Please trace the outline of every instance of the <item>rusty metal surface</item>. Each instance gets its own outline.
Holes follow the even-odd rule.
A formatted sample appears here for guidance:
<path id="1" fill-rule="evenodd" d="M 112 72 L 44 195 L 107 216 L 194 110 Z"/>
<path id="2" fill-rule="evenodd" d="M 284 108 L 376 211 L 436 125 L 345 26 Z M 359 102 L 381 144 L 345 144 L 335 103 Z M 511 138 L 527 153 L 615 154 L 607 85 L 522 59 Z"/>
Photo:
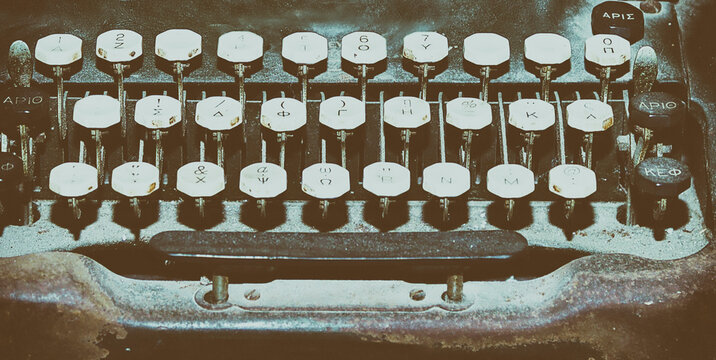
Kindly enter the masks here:
<path id="1" fill-rule="evenodd" d="M 716 294 L 716 248 L 712 245 L 690 258 L 672 261 L 652 261 L 625 255 L 596 255 L 576 260 L 547 276 L 527 281 L 488 282 L 466 282 L 465 293 L 475 301 L 464 310 L 433 308 L 422 311 L 396 311 L 388 306 L 384 311 L 372 309 L 339 310 L 340 295 L 334 299 L 324 296 L 320 311 L 252 311 L 236 305 L 221 311 L 206 310 L 196 305 L 193 294 L 207 285 L 199 282 L 141 281 L 117 276 L 90 259 L 71 253 L 47 253 L 0 260 L 0 273 L 13 275 L 0 280 L 0 349 L 11 358 L 50 358 L 59 354 L 66 358 L 99 358 L 108 354 L 113 358 L 143 358 L 152 355 L 184 357 L 201 356 L 232 357 L 238 351 L 245 356 L 274 356 L 298 353 L 300 358 L 322 354 L 343 354 L 342 358 L 356 358 L 369 352 L 377 356 L 426 358 L 438 351 L 461 356 L 468 354 L 500 355 L 504 358 L 534 358 L 551 354 L 564 358 L 648 359 L 689 359 L 714 357 L 716 346 L 710 339 L 715 329 L 713 299 Z M 231 285 L 229 298 L 240 304 L 247 284 Z M 376 299 L 389 299 L 394 295 L 376 284 L 372 286 L 385 292 L 372 294 Z M 431 294 L 435 285 L 413 284 Z M 365 292 L 371 292 L 371 283 L 362 285 Z M 408 287 L 395 286 L 396 291 L 405 292 Z"/>

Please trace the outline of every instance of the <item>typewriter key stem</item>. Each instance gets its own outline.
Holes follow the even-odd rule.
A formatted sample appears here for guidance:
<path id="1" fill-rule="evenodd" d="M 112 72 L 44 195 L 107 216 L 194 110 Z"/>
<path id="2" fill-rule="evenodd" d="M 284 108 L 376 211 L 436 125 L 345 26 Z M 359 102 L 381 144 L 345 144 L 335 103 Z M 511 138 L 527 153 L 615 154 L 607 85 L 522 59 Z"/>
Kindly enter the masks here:
<path id="1" fill-rule="evenodd" d="M 319 208 L 321 211 L 323 221 L 324 220 L 328 217 L 329 203 L 329 201 L 324 199 L 319 202 Z"/>
<path id="2" fill-rule="evenodd" d="M 58 130 L 60 134 L 61 151 L 66 152 L 67 125 L 64 120 L 64 92 L 63 69 L 61 66 L 56 66 L 53 68 L 55 77 L 57 84 L 57 118 Z"/>
<path id="3" fill-rule="evenodd" d="M 280 148 L 279 159 L 279 164 L 281 168 L 285 168 L 286 143 L 288 137 L 286 133 L 282 132 L 277 135 L 277 140 L 279 144 Z"/>
<path id="4" fill-rule="evenodd" d="M 212 278 L 212 297 L 215 304 L 222 304 L 227 302 L 229 297 L 228 288 L 229 283 L 227 276 L 215 275 Z"/>
<path id="5" fill-rule="evenodd" d="M 381 218 L 385 219 L 387 216 L 389 209 L 390 199 L 387 197 L 381 197 L 379 201 L 380 201 L 379 205 L 381 210 Z"/>
<path id="6" fill-rule="evenodd" d="M 199 217 L 203 220 L 205 217 L 205 211 L 206 203 L 206 199 L 202 197 L 198 197 L 200 198 L 196 198 L 196 204 L 198 208 L 199 213 Z"/>
<path id="7" fill-rule="evenodd" d="M 267 209 L 267 203 L 266 199 L 257 199 L 257 209 L 258 209 L 260 214 L 262 217 L 266 217 Z"/>
<path id="8" fill-rule="evenodd" d="M 184 95 L 184 75 L 183 71 L 185 66 L 186 65 L 180 62 L 175 62 L 173 70 L 176 76 L 177 90 L 177 98 L 179 101 L 181 106 L 180 111 L 180 120 L 182 128 L 182 135 L 186 136 L 187 131 L 187 127 L 185 119 L 186 115 L 186 103 Z"/>
<path id="9" fill-rule="evenodd" d="M 361 101 L 365 104 L 367 97 L 367 67 L 365 64 L 360 66 L 360 72 L 359 81 L 361 89 Z"/>
<path id="10" fill-rule="evenodd" d="M 153 138 L 155 145 L 155 166 L 159 169 L 160 179 L 163 175 L 163 169 L 164 157 L 162 143 L 162 132 L 163 131 L 159 130 L 152 131 Z"/>
<path id="11" fill-rule="evenodd" d="M 340 143 L 341 159 L 341 166 L 345 168 L 347 167 L 347 139 L 348 133 L 344 130 L 340 130 L 337 135 L 338 139 Z"/>
<path id="12" fill-rule="evenodd" d="M 651 143 L 653 136 L 653 131 L 650 129 L 642 128 L 642 135 L 637 142 L 636 147 L 635 153 L 635 157 L 633 163 L 635 166 L 642 162 L 646 157 L 648 153 Z"/>
<path id="13" fill-rule="evenodd" d="M 549 101 L 550 85 L 551 81 L 551 77 L 553 69 L 551 65 L 541 66 L 539 71 L 541 86 L 541 98 L 545 101 Z"/>
<path id="14" fill-rule="evenodd" d="M 600 96 L 602 101 L 606 103 L 608 102 L 609 94 L 609 85 L 611 77 L 611 67 L 602 67 L 600 70 L 600 78 L 601 94 Z"/>
<path id="15" fill-rule="evenodd" d="M 129 201 L 130 205 L 134 212 L 136 218 L 139 219 L 141 218 L 141 208 L 139 198 L 134 197 L 129 199 Z"/>
<path id="16" fill-rule="evenodd" d="M 308 89 L 308 66 L 304 64 L 299 66 L 299 76 L 301 83 L 301 92 L 302 102 L 307 105 Z"/>
<path id="17" fill-rule="evenodd" d="M 409 155 L 410 143 L 411 130 L 409 129 L 403 129 L 401 135 L 401 136 L 403 143 L 402 155 L 403 165 L 406 169 L 409 169 L 410 159 Z"/>
<path id="18" fill-rule="evenodd" d="M 523 164 L 527 169 L 532 170 L 533 164 L 533 151 L 535 142 L 539 134 L 531 131 L 524 134 L 525 140 L 526 142 L 524 147 L 522 150 L 522 154 Z"/>
<path id="19" fill-rule="evenodd" d="M 657 201 L 657 202 L 656 206 L 653 211 L 653 216 L 654 220 L 659 221 L 663 220 L 665 214 L 667 209 L 667 200 L 666 198 L 662 198 Z"/>
<path id="20" fill-rule="evenodd" d="M 564 205 L 565 215 L 565 219 L 569 220 L 573 214 L 575 209 L 576 202 L 575 199 L 569 199 L 565 201 Z"/>
<path id="21" fill-rule="evenodd" d="M 514 215 L 515 201 L 514 199 L 506 199 L 504 204 L 506 211 L 506 222 L 510 222 Z"/>
<path id="22" fill-rule="evenodd" d="M 490 73 L 490 67 L 488 66 L 484 66 L 480 68 L 481 86 L 481 99 L 484 101 L 488 101 L 489 98 L 488 93 L 488 89 Z"/>
<path id="23" fill-rule="evenodd" d="M 463 275 L 450 275 L 447 280 L 447 288 L 446 295 L 447 301 L 455 303 L 460 303 L 463 299 Z"/>
<path id="24" fill-rule="evenodd" d="M 591 133 L 584 134 L 582 149 L 583 163 L 587 168 L 592 169 L 593 167 L 593 151 L 594 135 L 595 134 Z"/>
<path id="25" fill-rule="evenodd" d="M 224 168 L 225 166 L 225 155 L 224 142 L 223 137 L 224 139 L 224 134 L 221 132 L 215 132 L 214 135 L 216 141 L 217 155 L 217 163 L 220 167 Z"/>
<path id="26" fill-rule="evenodd" d="M 114 63 L 113 67 L 116 77 L 117 87 L 118 99 L 120 106 L 120 117 L 121 135 L 124 140 L 126 138 L 127 124 L 125 107 L 126 105 L 126 95 L 124 89 L 124 72 L 126 65 L 121 63 Z"/>
<path id="27" fill-rule="evenodd" d="M 428 74 L 431 67 L 426 63 L 420 65 L 420 74 L 419 79 L 420 77 L 420 98 L 424 100 L 427 100 L 428 78 Z"/>
<path id="28" fill-rule="evenodd" d="M 236 73 L 239 91 L 239 101 L 241 105 L 241 119 L 245 119 L 246 96 L 245 87 L 246 66 L 242 63 L 234 64 L 235 73 Z M 246 126 L 242 126 L 242 137 L 245 145 L 247 140 L 246 135 Z M 220 166 L 224 166 L 220 164 Z"/>
<path id="29" fill-rule="evenodd" d="M 21 152 L 21 157 L 23 164 L 23 173 L 26 179 L 31 182 L 33 179 L 34 157 L 30 148 L 30 137 L 27 125 L 19 125 L 20 138 Z"/>
<path id="30" fill-rule="evenodd" d="M 68 201 L 74 215 L 75 219 L 79 220 L 81 217 L 81 210 L 79 204 L 79 200 L 76 198 L 69 198 Z"/>
<path id="31" fill-rule="evenodd" d="M 463 147 L 462 151 L 463 155 L 463 166 L 468 169 L 471 169 L 471 162 L 472 142 L 474 134 L 472 130 L 468 130 L 463 133 Z"/>
<path id="32" fill-rule="evenodd" d="M 443 222 L 447 222 L 449 218 L 449 206 L 450 202 L 449 198 L 443 198 L 441 199 L 440 200 L 440 206 L 442 210 L 442 220 Z"/>
<path id="33" fill-rule="evenodd" d="M 98 184 L 101 185 L 104 183 L 104 174 L 105 154 L 105 150 L 102 144 L 101 137 L 101 131 L 96 129 L 91 131 L 92 136 L 95 142 L 95 163 L 98 173 Z"/>

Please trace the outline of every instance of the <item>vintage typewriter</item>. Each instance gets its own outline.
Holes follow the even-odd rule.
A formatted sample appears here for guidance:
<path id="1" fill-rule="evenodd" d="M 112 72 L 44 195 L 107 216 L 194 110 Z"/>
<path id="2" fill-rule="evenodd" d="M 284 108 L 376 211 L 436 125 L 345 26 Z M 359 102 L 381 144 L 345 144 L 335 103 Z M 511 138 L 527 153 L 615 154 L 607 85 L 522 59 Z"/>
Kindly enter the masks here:
<path id="1" fill-rule="evenodd" d="M 716 114 L 714 25 L 715 5 L 709 1 L 370 1 L 40 1 L 4 4 L 0 37 L 2 80 L 0 176 L 0 350 L 4 359 L 185 358 L 316 358 L 433 358 L 714 359 L 716 252 L 713 245 Z"/>

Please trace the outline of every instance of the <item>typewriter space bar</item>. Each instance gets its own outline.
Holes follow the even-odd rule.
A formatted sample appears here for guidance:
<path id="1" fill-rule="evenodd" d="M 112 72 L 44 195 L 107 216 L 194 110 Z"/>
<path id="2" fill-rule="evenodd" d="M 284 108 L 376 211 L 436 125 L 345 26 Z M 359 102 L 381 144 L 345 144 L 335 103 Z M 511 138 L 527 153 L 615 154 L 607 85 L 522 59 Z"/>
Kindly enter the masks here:
<path id="1" fill-rule="evenodd" d="M 368 264 L 383 265 L 422 265 L 435 266 L 445 265 L 449 267 L 481 260 L 492 260 L 509 259 L 527 249 L 527 240 L 520 234 L 513 231 L 489 231 L 435 232 L 342 233 L 309 233 L 195 232 L 175 231 L 159 233 L 150 240 L 151 247 L 174 261 L 190 261 L 207 262 L 217 265 L 260 266 L 274 266 L 282 264 L 298 265 L 305 264 L 310 266 L 347 264 L 354 265 Z"/>

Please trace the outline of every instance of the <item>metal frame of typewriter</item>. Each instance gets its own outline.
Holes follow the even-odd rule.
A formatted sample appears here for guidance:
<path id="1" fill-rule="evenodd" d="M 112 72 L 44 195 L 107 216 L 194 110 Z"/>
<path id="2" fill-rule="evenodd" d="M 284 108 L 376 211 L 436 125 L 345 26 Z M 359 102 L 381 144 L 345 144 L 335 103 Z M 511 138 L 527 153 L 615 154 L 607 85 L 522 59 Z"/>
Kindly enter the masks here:
<path id="1" fill-rule="evenodd" d="M 32 345 L 39 357 L 147 357 L 157 353 L 174 357 L 217 356 L 333 355 L 348 358 L 371 356 L 414 358 L 438 356 L 504 358 L 566 357 L 601 358 L 704 358 L 716 352 L 709 339 L 716 313 L 711 304 L 716 291 L 716 250 L 711 242 L 714 220 L 716 144 L 711 135 L 716 134 L 716 95 L 708 77 L 709 59 L 701 59 L 700 39 L 693 35 L 714 25 L 684 20 L 682 12 L 716 10 L 707 4 L 663 4 L 660 14 L 648 15 L 644 43 L 654 46 L 661 59 L 659 87 L 689 99 L 688 137 L 696 139 L 683 148 L 694 173 L 694 184 L 680 199 L 691 208 L 687 222 L 658 242 L 647 227 L 626 228 L 616 217 L 624 198 L 618 187 L 618 177 L 607 177 L 598 185 L 614 190 L 597 192 L 590 203 L 599 226 L 583 229 L 569 239 L 550 219 L 551 196 L 543 190 L 530 197 L 534 224 L 519 230 L 532 246 L 569 249 L 593 255 L 573 260 L 558 269 L 546 267 L 533 280 L 467 281 L 463 287 L 469 301 L 457 307 L 442 300 L 443 284 L 369 280 L 279 280 L 267 283 L 249 281 L 230 285 L 230 307 L 214 308 L 201 301 L 211 285 L 206 281 L 167 281 L 122 277 L 104 267 L 127 270 L 128 265 L 113 260 L 113 252 L 123 253 L 151 272 L 168 266 L 139 256 L 151 236 L 165 230 L 198 230 L 245 231 L 265 230 L 265 225 L 244 214 L 248 207 L 236 188 L 238 170 L 228 175 L 226 199 L 213 214 L 223 214 L 223 222 L 197 224 L 172 188 L 160 195 L 155 218 L 140 230 L 131 230 L 128 211 L 110 189 L 101 189 L 96 214 L 75 225 L 41 185 L 35 192 L 40 220 L 29 227 L 6 225 L 0 238 L 1 259 L 0 302 L 0 349 L 6 349 L 11 358 L 19 357 Z M 239 26 L 227 16 L 218 16 L 220 4 L 188 1 L 146 25 L 138 22 L 161 7 L 145 4 L 100 5 L 81 2 L 71 6 L 48 5 L 55 13 L 42 12 L 45 23 L 32 18 L 32 9 L 19 7 L 9 11 L 1 45 L 18 38 L 31 43 L 40 36 L 73 24 L 85 42 L 83 63 L 67 84 L 68 107 L 87 93 L 113 93 L 112 77 L 96 67 L 91 42 L 107 26 L 74 13 L 80 6 L 108 18 L 118 10 L 138 17 L 125 25 L 145 36 L 145 50 L 159 31 L 177 26 L 205 28 L 208 20 L 214 33 L 205 33 L 203 62 L 187 77 L 188 110 L 205 95 L 236 92 L 235 80 L 216 62 L 216 36 Z M 450 17 L 438 16 L 431 28 L 446 32 L 452 44 L 478 30 L 499 32 L 510 39 L 513 52 L 508 73 L 493 81 L 492 94 L 501 93 L 506 101 L 538 91 L 537 78 L 524 67 L 520 47 L 526 33 L 557 30 L 573 40 L 572 68 L 553 85 L 562 102 L 591 95 L 598 87 L 597 78 L 584 69 L 582 41 L 592 32 L 574 24 L 587 24 L 593 1 L 577 4 L 569 1 L 536 2 L 517 12 L 508 3 L 492 2 L 479 11 L 515 13 L 514 20 L 473 24 L 475 5 L 455 4 Z M 416 187 L 408 195 L 404 210 L 408 221 L 386 229 L 365 219 L 362 189 L 348 195 L 344 217 L 323 225 L 314 204 L 302 194 L 295 180 L 284 198 L 285 218 L 282 225 L 268 224 L 270 230 L 283 232 L 396 230 L 401 231 L 478 230 L 498 228 L 487 213 L 494 200 L 477 184 L 464 205 L 465 224 L 425 223 L 419 214 L 434 211 L 432 202 Z M 248 79 L 248 120 L 256 120 L 261 99 L 298 93 L 296 78 L 285 71 L 276 46 L 288 33 L 309 28 L 329 38 L 328 70 L 312 79 L 308 114 L 315 113 L 321 97 L 358 90 L 355 80 L 341 71 L 338 36 L 359 28 L 320 26 L 321 14 L 309 11 L 266 33 L 267 24 L 253 25 L 268 45 L 262 68 Z M 447 69 L 430 81 L 429 99 L 435 117 L 440 99 L 479 92 L 477 78 L 464 70 L 459 49 L 452 49 Z M 369 81 L 369 113 L 377 114 L 383 100 L 401 93 L 417 92 L 417 79 L 404 69 L 399 59 L 390 57 L 385 71 Z M 140 68 L 127 79 L 128 111 L 141 95 L 175 91 L 170 75 L 158 68 L 147 50 Z M 388 56 L 398 54 L 403 30 L 388 24 L 407 3 L 395 2 L 361 19 L 344 20 L 351 24 L 364 22 L 388 38 Z M 275 13 L 289 11 L 291 4 L 224 4 L 250 25 L 250 18 L 276 18 Z M 624 105 L 631 79 L 628 73 L 612 85 L 617 131 L 624 122 Z M 399 15 L 416 24 L 443 10 L 438 3 L 421 2 L 424 12 L 414 5 Z M 37 173 L 45 173 L 60 160 L 46 150 Z M 544 13 L 543 21 L 527 31 L 520 28 L 536 9 Z M 616 166 L 614 153 L 596 167 L 597 175 Z M 349 13 L 366 2 L 337 4 L 336 14 Z M 314 143 L 321 130 L 313 123 L 304 136 Z M 553 157 L 548 145 L 540 162 L 547 169 Z M 193 7 L 206 6 L 206 15 L 184 16 Z M 41 69 L 35 79 L 41 86 L 53 86 Z M 495 155 L 487 149 L 479 161 L 491 164 Z M 312 4 L 301 2 L 292 5 L 306 12 Z M 415 290 L 423 291 L 423 300 L 410 298 Z M 72 251 L 104 260 L 101 264 L 83 255 L 58 251 Z M 51 136 L 44 145 L 48 151 L 54 146 Z M 170 160 L 166 168 L 176 169 L 178 162 Z M 108 169 L 119 164 L 110 156 Z M 261 132 L 255 125 L 248 134 Z M 356 178 L 351 188 L 360 189 Z"/>

